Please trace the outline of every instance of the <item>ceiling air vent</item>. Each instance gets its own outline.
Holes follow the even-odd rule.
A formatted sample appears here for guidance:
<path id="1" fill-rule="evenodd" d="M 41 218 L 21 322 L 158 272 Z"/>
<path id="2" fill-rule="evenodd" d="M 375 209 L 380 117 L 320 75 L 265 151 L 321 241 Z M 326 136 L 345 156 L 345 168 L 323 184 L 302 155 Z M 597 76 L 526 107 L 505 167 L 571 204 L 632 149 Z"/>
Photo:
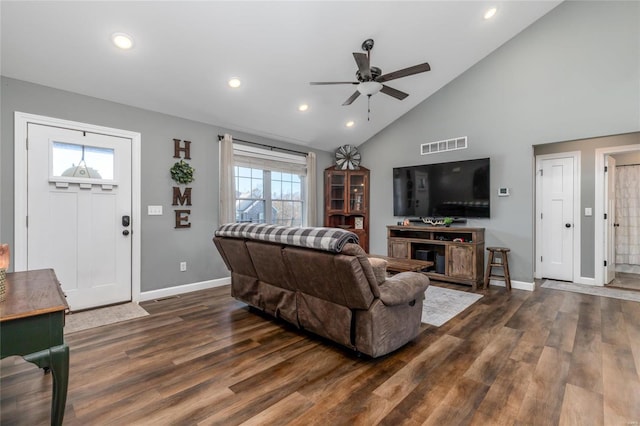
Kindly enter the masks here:
<path id="1" fill-rule="evenodd" d="M 456 150 L 463 149 L 467 148 L 467 136 L 462 137 L 454 138 L 451 139 L 432 142 L 421 144 L 420 148 L 421 150 L 421 155 L 433 154 L 436 153 Z"/>

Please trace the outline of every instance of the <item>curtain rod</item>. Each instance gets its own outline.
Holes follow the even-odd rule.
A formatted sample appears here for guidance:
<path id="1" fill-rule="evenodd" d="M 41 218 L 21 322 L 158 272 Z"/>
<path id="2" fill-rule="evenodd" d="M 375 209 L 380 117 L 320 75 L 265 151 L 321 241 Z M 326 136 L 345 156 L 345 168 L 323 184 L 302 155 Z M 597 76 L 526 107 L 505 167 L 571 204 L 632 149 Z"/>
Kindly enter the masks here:
<path id="1" fill-rule="evenodd" d="M 635 163 L 637 164 L 630 164 L 616 165 L 616 167 L 620 167 L 635 166 L 640 166 L 640 163 Z"/>
<path id="2" fill-rule="evenodd" d="M 233 141 L 237 141 L 240 142 L 254 145 L 267 148 L 271 150 L 275 150 L 274 149 L 292 153 L 299 154 L 304 156 L 308 156 L 308 153 L 303 152 L 289 149 L 285 148 L 282 148 L 265 144 L 234 138 L 233 137 Z M 218 135 L 218 140 L 221 141 L 224 137 L 224 135 Z"/>

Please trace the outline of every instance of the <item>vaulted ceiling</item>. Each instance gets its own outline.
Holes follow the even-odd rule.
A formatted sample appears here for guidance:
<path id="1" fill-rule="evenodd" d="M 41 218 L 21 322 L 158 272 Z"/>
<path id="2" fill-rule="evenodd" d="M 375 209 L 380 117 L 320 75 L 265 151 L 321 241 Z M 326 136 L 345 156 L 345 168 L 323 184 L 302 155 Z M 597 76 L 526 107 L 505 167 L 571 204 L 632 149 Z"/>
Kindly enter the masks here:
<path id="1" fill-rule="evenodd" d="M 258 135 L 328 150 L 344 144 L 361 144 L 461 74 L 556 6 L 561 1 L 481 1 L 455 1 L 295 1 L 277 2 L 215 1 L 69 2 L 52 1 L 36 2 L 2 1 L 0 5 L 1 23 L 1 75 Z M 370 97 L 370 118 L 367 122 L 367 96 L 361 96 L 348 107 L 341 104 L 356 90 L 354 85 L 311 86 L 310 81 L 355 81 L 356 64 L 352 52 L 361 52 L 362 41 L 373 38 L 376 44 L 371 52 L 371 65 L 382 68 L 382 74 L 425 62 L 430 63 L 431 71 L 391 81 L 385 84 L 409 94 L 402 102 L 380 92 Z M 130 50 L 120 50 L 111 43 L 111 35 L 117 32 L 128 33 L 135 43 Z M 226 84 L 232 76 L 242 81 L 240 88 L 232 89 Z M 495 17 L 485 20 L 482 16 L 491 7 L 498 8 Z M 302 103 L 310 106 L 304 113 L 297 109 Z M 355 122 L 351 128 L 344 125 L 349 121 Z"/>

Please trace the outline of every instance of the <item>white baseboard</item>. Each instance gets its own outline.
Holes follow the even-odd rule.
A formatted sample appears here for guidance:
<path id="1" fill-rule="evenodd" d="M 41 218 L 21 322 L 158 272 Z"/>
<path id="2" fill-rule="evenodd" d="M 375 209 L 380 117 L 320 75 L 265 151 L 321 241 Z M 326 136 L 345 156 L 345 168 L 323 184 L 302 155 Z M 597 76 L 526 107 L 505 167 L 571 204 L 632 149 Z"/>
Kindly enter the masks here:
<path id="1" fill-rule="evenodd" d="M 534 291 L 535 287 L 535 285 L 532 281 L 531 283 L 513 280 L 511 280 L 511 286 L 513 289 L 517 289 L 530 291 Z M 498 280 L 490 280 L 490 285 L 492 285 L 504 287 L 506 286 L 504 281 Z"/>
<path id="2" fill-rule="evenodd" d="M 149 291 L 141 293 L 139 302 L 160 299 L 174 296 L 185 293 L 217 287 L 225 285 L 229 285 L 231 281 L 230 277 L 225 277 L 223 278 L 193 283 Z"/>

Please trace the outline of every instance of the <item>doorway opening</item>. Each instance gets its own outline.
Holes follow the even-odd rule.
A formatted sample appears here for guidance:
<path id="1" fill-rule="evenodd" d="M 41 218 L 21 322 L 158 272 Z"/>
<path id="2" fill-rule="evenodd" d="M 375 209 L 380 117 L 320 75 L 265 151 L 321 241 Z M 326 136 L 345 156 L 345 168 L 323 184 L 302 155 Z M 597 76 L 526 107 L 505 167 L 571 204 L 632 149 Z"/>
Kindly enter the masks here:
<path id="1" fill-rule="evenodd" d="M 603 219 L 596 221 L 595 236 L 595 260 L 596 264 L 595 277 L 597 285 L 640 291 L 640 145 L 639 144 L 596 149 L 596 204 L 596 217 Z M 610 193 L 613 189 L 614 198 Z M 613 163 L 614 169 L 609 169 Z"/>

